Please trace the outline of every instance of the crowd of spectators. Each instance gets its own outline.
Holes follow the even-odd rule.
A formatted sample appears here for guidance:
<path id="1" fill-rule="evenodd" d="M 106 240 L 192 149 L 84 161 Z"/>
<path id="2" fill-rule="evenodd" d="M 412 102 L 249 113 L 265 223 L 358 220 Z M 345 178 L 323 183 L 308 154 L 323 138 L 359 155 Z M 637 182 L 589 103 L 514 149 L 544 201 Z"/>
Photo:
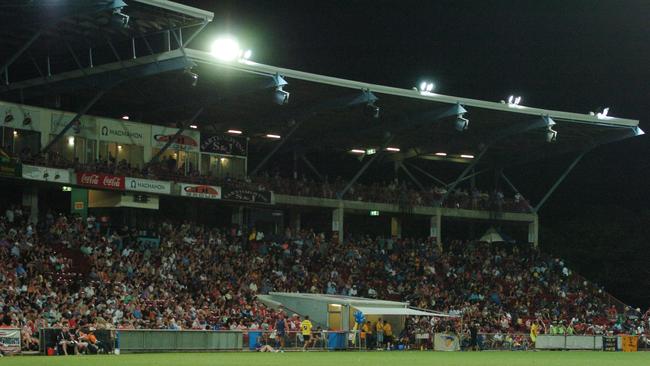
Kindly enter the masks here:
<path id="1" fill-rule="evenodd" d="M 237 178 L 228 176 L 218 177 L 207 173 L 201 174 L 193 164 L 189 163 L 179 166 L 176 160 L 168 156 L 157 162 L 149 164 L 144 168 L 134 167 L 125 160 L 117 160 L 110 155 L 87 164 L 82 164 L 78 160 L 68 161 L 55 153 L 50 153 L 47 158 L 24 157 L 24 162 L 33 164 L 72 169 L 81 172 L 93 172 L 143 178 L 202 184 L 210 184 L 261 191 L 272 191 L 279 194 L 336 199 L 346 186 L 348 182 L 338 176 L 330 182 L 326 176 L 323 181 L 313 180 L 304 175 L 300 178 L 284 178 L 277 172 L 265 172 L 253 177 Z M 376 182 L 369 185 L 358 183 L 353 184 L 342 198 L 348 200 L 396 204 L 406 211 L 416 206 L 426 206 L 488 210 L 499 212 L 503 211 L 530 212 L 530 205 L 520 193 L 515 193 L 513 197 L 506 197 L 499 189 L 489 193 L 475 189 L 466 189 L 459 187 L 450 192 L 444 186 L 429 186 L 424 189 L 417 189 L 404 181 L 400 182 L 394 180 L 385 182 Z"/>
<path id="2" fill-rule="evenodd" d="M 620 313 L 609 302 L 604 290 L 572 273 L 562 260 L 546 257 L 532 247 L 455 241 L 440 246 L 430 239 L 410 239 L 351 237 L 341 244 L 311 230 L 292 231 L 288 229 L 283 237 L 257 241 L 236 230 L 222 230 L 185 223 L 177 225 L 163 221 L 155 232 L 147 232 L 155 239 L 139 240 L 144 233 L 135 228 L 101 228 L 92 215 L 85 221 L 78 217 L 48 213 L 37 225 L 27 222 L 26 216 L 18 207 L 9 207 L 0 222 L 0 322 L 6 326 L 21 327 L 31 340 L 41 326 L 60 326 L 104 329 L 121 328 L 188 329 L 273 329 L 278 313 L 255 300 L 257 295 L 273 291 L 335 294 L 407 301 L 413 306 L 462 316 L 465 326 L 475 324 L 481 332 L 498 333 L 527 332 L 535 321 L 543 324 L 542 332 L 572 332 L 576 334 L 644 333 L 649 313 L 629 308 Z M 424 331 L 468 331 L 458 328 L 459 323 L 433 319 L 415 319 L 407 328 L 407 338 Z"/>

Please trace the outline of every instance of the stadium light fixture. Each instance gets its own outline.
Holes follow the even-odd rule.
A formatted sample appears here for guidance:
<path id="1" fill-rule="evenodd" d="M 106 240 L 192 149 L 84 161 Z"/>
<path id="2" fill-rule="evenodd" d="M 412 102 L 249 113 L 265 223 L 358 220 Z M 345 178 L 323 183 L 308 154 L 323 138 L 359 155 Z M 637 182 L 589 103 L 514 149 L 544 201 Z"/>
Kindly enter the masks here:
<path id="1" fill-rule="evenodd" d="M 242 133 L 242 131 L 240 130 L 231 129 L 227 130 L 227 133 L 237 135 L 241 135 Z"/>
<path id="2" fill-rule="evenodd" d="M 474 159 L 474 155 L 468 154 L 461 154 L 460 156 L 461 158 L 470 159 Z"/>
<path id="3" fill-rule="evenodd" d="M 443 157 L 447 156 L 447 153 L 443 152 L 436 152 L 435 155 L 438 156 Z"/>
<path id="4" fill-rule="evenodd" d="M 13 121 L 14 117 L 10 109 L 8 109 L 5 113 L 4 121 L 5 123 L 9 123 Z"/>
<path id="5" fill-rule="evenodd" d="M 557 131 L 553 130 L 552 125 L 548 125 L 550 126 L 547 126 L 546 135 L 546 140 L 549 144 L 550 143 L 556 142 L 557 136 Z"/>
<path id="6" fill-rule="evenodd" d="M 120 118 L 124 120 L 129 120 L 130 118 L 128 115 L 124 115 Z"/>
<path id="7" fill-rule="evenodd" d="M 608 117 L 608 113 L 610 108 L 608 107 L 607 107 L 603 109 L 602 112 L 596 114 L 597 118 L 602 119 L 607 119 L 612 117 Z"/>
<path id="8" fill-rule="evenodd" d="M 249 49 L 243 52 L 243 59 L 247 59 L 246 60 L 250 59 L 252 55 L 252 51 Z"/>
<path id="9" fill-rule="evenodd" d="M 283 77 L 278 74 L 273 75 L 273 80 L 275 85 L 275 89 L 273 95 L 273 99 L 276 104 L 281 105 L 286 105 L 289 101 L 290 93 L 283 90 L 283 86 L 288 85 L 288 83 Z"/>
<path id="10" fill-rule="evenodd" d="M 192 68 L 186 68 L 184 71 L 184 73 L 188 78 L 192 87 L 194 87 L 197 85 L 199 77 L 198 74 L 197 74 L 190 69 Z"/>
<path id="11" fill-rule="evenodd" d="M 122 13 L 123 7 L 119 7 L 121 8 L 115 8 L 112 13 L 110 21 L 115 27 L 120 28 L 128 28 L 130 19 L 129 15 Z"/>
<path id="12" fill-rule="evenodd" d="M 197 125 L 193 124 L 188 126 L 190 127 L 189 128 L 193 129 L 197 129 L 199 127 Z"/>
<path id="13" fill-rule="evenodd" d="M 19 131 L 15 130 L 13 132 L 13 137 L 18 137 L 18 132 Z"/>
<path id="14" fill-rule="evenodd" d="M 272 139 L 280 139 L 281 137 L 280 135 L 274 134 L 266 134 L 266 137 Z"/>
<path id="15" fill-rule="evenodd" d="M 75 142 L 75 140 L 74 136 L 69 136 L 68 139 L 68 146 L 74 146 Z"/>
<path id="16" fill-rule="evenodd" d="M 468 129 L 469 124 L 469 120 L 468 119 L 463 117 L 465 113 L 459 113 L 457 116 L 455 123 L 455 128 L 460 132 L 462 132 Z"/>
<path id="17" fill-rule="evenodd" d="M 27 125 L 31 124 L 32 120 L 31 116 L 30 116 L 29 112 L 25 112 L 23 120 L 23 125 Z"/>
<path id="18" fill-rule="evenodd" d="M 510 106 L 516 106 L 520 104 L 522 100 L 522 97 L 520 96 L 510 95 L 507 100 L 507 104 Z M 502 103 L 504 102 L 503 100 Z"/>
<path id="19" fill-rule="evenodd" d="M 218 59 L 225 61 L 232 61 L 239 57 L 242 52 L 239 45 L 238 41 L 232 36 L 227 35 L 219 38 L 214 41 L 211 46 L 211 54 Z"/>
<path id="20" fill-rule="evenodd" d="M 372 155 L 376 153 L 376 149 L 372 148 L 368 149 L 367 149 L 365 153 L 368 155 Z"/>
<path id="21" fill-rule="evenodd" d="M 352 149 L 351 148 L 350 153 L 359 154 L 365 154 L 366 152 L 365 150 L 359 149 Z"/>
<path id="22" fill-rule="evenodd" d="M 428 93 L 432 93 L 435 88 L 435 84 L 432 82 L 426 81 L 422 81 L 420 84 L 419 91 L 424 94 Z"/>
<path id="23" fill-rule="evenodd" d="M 400 150 L 399 148 L 395 147 L 388 147 L 384 150 L 392 152 L 399 152 Z"/>

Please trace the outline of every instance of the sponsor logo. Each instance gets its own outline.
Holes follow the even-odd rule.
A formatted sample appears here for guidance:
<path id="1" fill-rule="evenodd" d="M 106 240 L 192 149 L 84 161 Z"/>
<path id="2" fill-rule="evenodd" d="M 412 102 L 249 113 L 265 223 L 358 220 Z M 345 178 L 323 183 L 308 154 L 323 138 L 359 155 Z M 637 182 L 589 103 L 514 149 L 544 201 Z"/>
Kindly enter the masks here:
<path id="1" fill-rule="evenodd" d="M 214 195 L 218 195 L 219 191 L 214 187 L 210 186 L 187 186 L 183 189 L 188 193 L 203 194 Z"/>
<path id="2" fill-rule="evenodd" d="M 182 187 L 181 195 L 185 196 L 201 198 L 216 199 L 221 199 L 221 189 L 220 187 L 204 185 L 187 185 L 183 184 Z"/>
<path id="3" fill-rule="evenodd" d="M 180 145 L 191 146 L 195 147 L 199 145 L 198 144 L 197 141 L 193 138 L 189 136 L 185 135 L 179 135 L 174 139 L 173 143 Z M 157 142 L 164 143 L 165 143 L 174 138 L 174 134 L 170 134 L 172 135 L 155 135 L 154 138 Z"/>
<path id="4" fill-rule="evenodd" d="M 82 173 L 78 175 L 78 180 L 79 184 L 83 185 L 98 186 L 106 188 L 115 189 L 123 189 L 123 178 L 119 176 L 106 175 L 102 174 Z"/>
<path id="5" fill-rule="evenodd" d="M 136 132 L 132 132 L 127 130 L 123 130 L 117 129 L 117 130 L 106 127 L 108 126 L 103 126 L 101 129 L 101 135 L 104 136 L 110 136 L 110 135 L 135 139 L 142 139 L 143 137 L 142 133 Z"/>

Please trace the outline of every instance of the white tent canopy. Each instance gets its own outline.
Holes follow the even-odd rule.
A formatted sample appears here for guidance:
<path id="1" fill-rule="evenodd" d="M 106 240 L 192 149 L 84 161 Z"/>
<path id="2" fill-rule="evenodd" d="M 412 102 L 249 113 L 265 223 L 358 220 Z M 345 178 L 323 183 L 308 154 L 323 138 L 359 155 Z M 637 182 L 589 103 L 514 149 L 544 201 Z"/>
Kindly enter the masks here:
<path id="1" fill-rule="evenodd" d="M 454 315 L 446 314 L 442 313 L 419 310 L 409 308 L 387 307 L 373 307 L 355 306 L 356 309 L 360 311 L 365 315 L 398 315 L 421 316 L 450 317 L 455 317 Z"/>
<path id="2" fill-rule="evenodd" d="M 488 229 L 484 235 L 478 241 L 490 243 L 497 242 L 505 242 L 504 238 L 502 236 L 496 229 L 492 227 L 492 228 Z"/>

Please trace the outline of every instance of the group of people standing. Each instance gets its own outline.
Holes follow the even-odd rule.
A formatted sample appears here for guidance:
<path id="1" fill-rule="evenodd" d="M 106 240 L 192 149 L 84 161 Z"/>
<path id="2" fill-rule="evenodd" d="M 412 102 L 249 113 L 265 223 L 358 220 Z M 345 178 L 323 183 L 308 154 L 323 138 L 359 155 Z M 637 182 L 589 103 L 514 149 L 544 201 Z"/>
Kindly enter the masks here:
<path id="1" fill-rule="evenodd" d="M 394 341 L 392 326 L 390 323 L 379 318 L 375 324 L 373 325 L 371 321 L 367 321 L 361 328 L 362 333 L 365 335 L 367 347 L 370 348 L 375 347 L 378 349 L 384 349 L 382 348 L 390 349 Z"/>

